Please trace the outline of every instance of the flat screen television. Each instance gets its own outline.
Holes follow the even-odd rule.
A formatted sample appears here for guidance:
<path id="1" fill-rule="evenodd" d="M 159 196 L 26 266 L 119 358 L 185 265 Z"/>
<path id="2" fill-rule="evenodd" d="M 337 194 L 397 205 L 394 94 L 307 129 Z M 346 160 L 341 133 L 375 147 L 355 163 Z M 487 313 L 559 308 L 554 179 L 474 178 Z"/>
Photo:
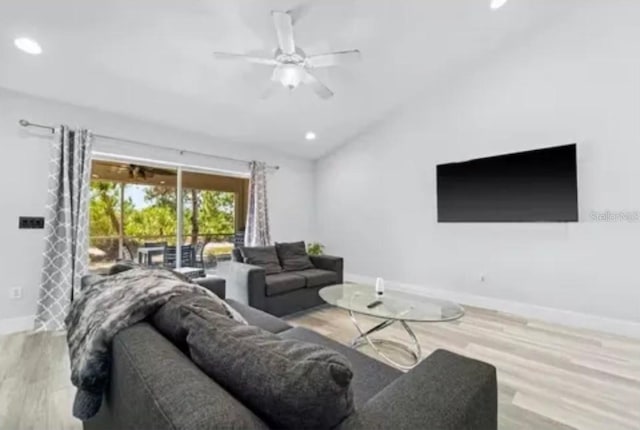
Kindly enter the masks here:
<path id="1" fill-rule="evenodd" d="M 441 165 L 437 165 L 437 186 L 438 222 L 578 222 L 577 164 L 575 144 L 560 146 Z"/>

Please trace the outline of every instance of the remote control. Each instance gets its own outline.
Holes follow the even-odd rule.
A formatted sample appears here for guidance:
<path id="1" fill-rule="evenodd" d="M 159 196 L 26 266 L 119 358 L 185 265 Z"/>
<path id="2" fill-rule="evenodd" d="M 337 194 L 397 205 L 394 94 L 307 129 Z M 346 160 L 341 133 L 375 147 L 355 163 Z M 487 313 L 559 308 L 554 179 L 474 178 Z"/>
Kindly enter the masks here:
<path id="1" fill-rule="evenodd" d="M 366 306 L 368 307 L 367 308 L 371 309 L 383 304 L 382 301 L 378 300 L 375 301 L 370 304 Z"/>

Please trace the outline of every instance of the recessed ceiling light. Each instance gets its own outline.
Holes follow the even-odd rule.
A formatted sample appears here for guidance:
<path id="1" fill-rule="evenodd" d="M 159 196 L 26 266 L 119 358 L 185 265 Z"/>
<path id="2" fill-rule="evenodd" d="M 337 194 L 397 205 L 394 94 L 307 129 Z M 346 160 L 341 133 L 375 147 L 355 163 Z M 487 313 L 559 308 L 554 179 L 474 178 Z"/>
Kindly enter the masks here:
<path id="1" fill-rule="evenodd" d="M 491 1 L 490 5 L 491 9 L 496 10 L 500 8 L 506 4 L 508 0 L 491 0 Z"/>
<path id="2" fill-rule="evenodd" d="M 34 55 L 38 55 L 42 53 L 42 49 L 38 42 L 29 38 L 23 37 L 21 38 L 16 38 L 14 41 L 15 46 L 24 52 Z"/>
<path id="3" fill-rule="evenodd" d="M 316 135 L 314 132 L 310 131 L 305 134 L 305 139 L 309 141 L 311 141 L 315 140 L 317 136 Z"/>

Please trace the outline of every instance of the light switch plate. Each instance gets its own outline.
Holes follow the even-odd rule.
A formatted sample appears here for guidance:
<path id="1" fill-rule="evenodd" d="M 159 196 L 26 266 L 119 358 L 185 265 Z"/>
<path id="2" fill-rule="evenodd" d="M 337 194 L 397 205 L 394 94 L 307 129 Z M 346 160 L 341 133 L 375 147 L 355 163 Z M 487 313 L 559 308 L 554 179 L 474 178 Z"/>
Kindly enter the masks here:
<path id="1" fill-rule="evenodd" d="M 43 229 L 44 227 L 45 221 L 44 217 L 35 217 L 19 216 L 19 229 Z"/>

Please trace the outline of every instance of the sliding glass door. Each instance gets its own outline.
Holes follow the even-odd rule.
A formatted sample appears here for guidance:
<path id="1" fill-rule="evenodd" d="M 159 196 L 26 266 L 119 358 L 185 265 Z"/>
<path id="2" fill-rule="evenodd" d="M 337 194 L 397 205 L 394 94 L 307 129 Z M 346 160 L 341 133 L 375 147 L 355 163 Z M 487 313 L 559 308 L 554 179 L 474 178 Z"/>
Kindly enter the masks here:
<path id="1" fill-rule="evenodd" d="M 239 178 L 193 172 L 184 172 L 182 176 L 183 196 L 184 237 L 182 242 L 187 246 L 192 246 L 197 265 L 207 268 L 214 267 L 218 261 L 229 259 L 234 243 L 236 233 L 243 231 L 246 213 L 246 204 L 247 180 Z"/>
<path id="2" fill-rule="evenodd" d="M 143 264 L 170 267 L 200 267 L 205 269 L 214 268 L 218 260 L 228 259 L 236 236 L 244 228 L 248 179 L 185 171 L 181 169 L 136 165 L 117 162 L 95 160 L 92 167 L 91 201 L 90 206 L 90 250 L 89 255 L 91 271 L 100 271 L 119 259 L 134 260 Z"/>
<path id="3" fill-rule="evenodd" d="M 90 250 L 89 255 L 91 269 L 98 270 L 120 259 L 139 261 L 138 249 L 153 243 L 176 246 L 177 232 L 177 169 L 171 169 L 103 161 L 93 161 L 92 166 L 91 199 L 90 204 Z M 148 263 L 161 263 L 159 252 L 152 255 Z"/>

